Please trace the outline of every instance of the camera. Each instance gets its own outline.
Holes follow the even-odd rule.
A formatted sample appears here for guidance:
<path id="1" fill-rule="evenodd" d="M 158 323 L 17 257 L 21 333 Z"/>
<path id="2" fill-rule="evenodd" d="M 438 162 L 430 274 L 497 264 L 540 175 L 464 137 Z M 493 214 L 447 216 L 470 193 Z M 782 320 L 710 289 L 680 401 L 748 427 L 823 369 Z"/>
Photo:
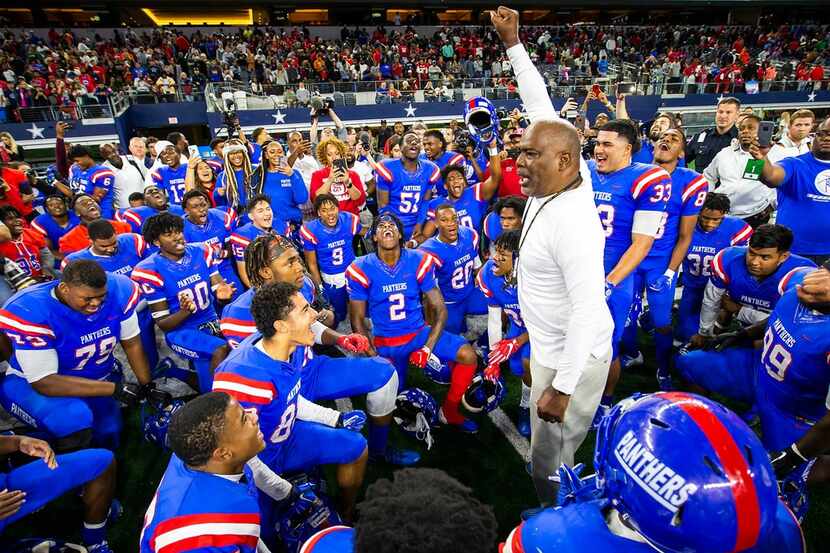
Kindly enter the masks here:
<path id="1" fill-rule="evenodd" d="M 236 133 L 239 122 L 235 102 L 231 99 L 225 99 L 225 105 L 223 121 L 228 133 L 228 139 L 233 138 Z"/>
<path id="2" fill-rule="evenodd" d="M 312 114 L 319 116 L 324 115 L 328 115 L 330 110 L 333 109 L 335 104 L 333 98 L 323 98 L 319 96 L 316 96 L 311 98 L 310 104 L 312 108 Z"/>
<path id="3" fill-rule="evenodd" d="M 458 129 L 455 134 L 455 143 L 457 151 L 464 152 L 473 144 L 473 140 L 468 130 Z"/>

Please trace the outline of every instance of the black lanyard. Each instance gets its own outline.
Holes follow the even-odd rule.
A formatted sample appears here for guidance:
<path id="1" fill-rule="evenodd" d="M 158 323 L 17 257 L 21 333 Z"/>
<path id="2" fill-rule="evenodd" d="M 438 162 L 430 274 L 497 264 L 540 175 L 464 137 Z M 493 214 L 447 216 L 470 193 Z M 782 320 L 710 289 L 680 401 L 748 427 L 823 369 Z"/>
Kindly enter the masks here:
<path id="1" fill-rule="evenodd" d="M 534 215 L 527 227 L 523 232 L 518 249 L 516 253 L 517 257 L 518 258 L 524 242 L 538 216 L 547 205 L 566 191 L 576 188 L 581 184 L 582 178 L 579 173 L 576 178 L 570 183 L 560 190 L 551 195 L 541 206 Z M 529 209 L 534 198 L 531 197 L 526 205 L 525 212 L 523 215 L 523 228 L 524 226 L 524 219 Z"/>

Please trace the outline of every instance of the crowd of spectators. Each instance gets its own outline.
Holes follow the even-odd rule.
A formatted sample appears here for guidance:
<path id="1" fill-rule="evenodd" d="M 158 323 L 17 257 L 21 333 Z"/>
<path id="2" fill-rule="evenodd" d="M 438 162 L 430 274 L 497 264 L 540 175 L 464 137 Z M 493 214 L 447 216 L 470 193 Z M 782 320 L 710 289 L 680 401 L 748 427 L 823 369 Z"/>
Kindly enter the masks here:
<path id="1" fill-rule="evenodd" d="M 0 121 L 22 121 L 20 108 L 53 109 L 62 118 L 77 118 L 79 106 L 106 104 L 110 94 L 124 90 L 153 101 L 198 100 L 208 82 L 236 81 L 247 84 L 253 93 L 287 94 L 288 103 L 305 104 L 319 83 L 382 81 L 377 101 L 396 101 L 422 89 L 427 100 L 451 100 L 456 88 L 485 84 L 515 90 L 511 67 L 492 30 L 482 27 L 441 27 L 428 37 L 408 27 L 342 29 L 339 41 L 313 37 L 308 29 L 251 27 L 216 32 L 202 28 L 189 33 L 165 29 L 139 32 L 130 29 L 114 31 L 112 38 L 51 29 L 44 38 L 30 31 L 5 31 L 0 52 Z M 534 60 L 548 76 L 550 84 L 568 83 L 580 77 L 595 78 L 607 75 L 611 59 L 630 64 L 626 78 L 657 86 L 666 83 L 689 92 L 736 92 L 771 89 L 773 82 L 792 80 L 791 89 L 827 86 L 823 65 L 827 57 L 828 26 L 786 26 L 771 28 L 745 26 L 695 27 L 670 26 L 585 26 L 528 27 L 522 38 Z"/>

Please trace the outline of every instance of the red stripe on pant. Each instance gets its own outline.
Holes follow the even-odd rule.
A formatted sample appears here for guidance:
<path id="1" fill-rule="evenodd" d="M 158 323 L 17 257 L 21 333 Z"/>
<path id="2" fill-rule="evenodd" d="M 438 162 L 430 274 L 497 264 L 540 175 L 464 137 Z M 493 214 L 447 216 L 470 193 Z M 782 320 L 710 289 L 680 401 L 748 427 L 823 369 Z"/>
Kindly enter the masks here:
<path id="1" fill-rule="evenodd" d="M 449 424 L 460 424 L 464 422 L 465 418 L 461 413 L 459 407 L 464 393 L 469 386 L 475 373 L 476 365 L 456 363 L 452 370 L 450 386 L 445 400 L 442 406 L 443 413 L 446 419 Z"/>

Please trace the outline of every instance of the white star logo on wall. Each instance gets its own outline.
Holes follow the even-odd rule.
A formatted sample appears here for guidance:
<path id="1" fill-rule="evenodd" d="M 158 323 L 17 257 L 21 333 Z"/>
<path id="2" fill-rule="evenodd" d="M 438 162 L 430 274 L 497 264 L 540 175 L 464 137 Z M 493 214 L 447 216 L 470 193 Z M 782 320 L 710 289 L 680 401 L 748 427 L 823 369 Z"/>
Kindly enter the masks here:
<path id="1" fill-rule="evenodd" d="M 26 129 L 26 131 L 32 134 L 32 139 L 40 138 L 41 139 L 45 138 L 43 134 L 44 128 L 37 127 L 33 121 L 31 129 Z"/>
<path id="2" fill-rule="evenodd" d="M 410 102 L 406 108 L 405 107 L 406 117 L 414 117 L 415 115 L 416 107 L 413 107 L 412 103 Z"/>
<path id="3" fill-rule="evenodd" d="M 814 92 L 810 92 L 812 93 L 808 94 L 808 102 L 815 102 L 816 98 L 816 93 Z"/>
<path id="4" fill-rule="evenodd" d="M 281 112 L 281 110 L 277 110 L 276 114 L 272 114 L 272 116 L 275 120 L 275 124 L 284 124 L 286 115 Z"/>

